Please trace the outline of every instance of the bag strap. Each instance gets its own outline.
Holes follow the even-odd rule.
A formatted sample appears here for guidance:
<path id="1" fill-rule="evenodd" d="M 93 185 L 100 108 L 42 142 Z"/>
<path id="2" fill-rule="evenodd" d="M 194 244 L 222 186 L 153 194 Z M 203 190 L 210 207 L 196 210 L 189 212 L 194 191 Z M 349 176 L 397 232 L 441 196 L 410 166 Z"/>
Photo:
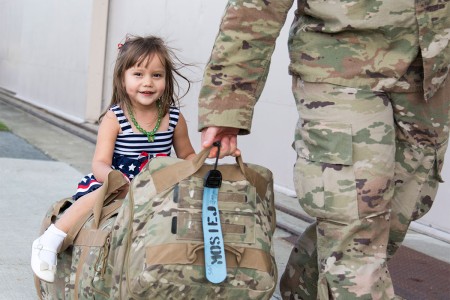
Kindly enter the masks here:
<path id="1" fill-rule="evenodd" d="M 184 160 L 168 166 L 156 171 L 152 173 L 152 178 L 154 182 L 157 193 L 159 193 L 192 175 L 200 169 L 207 158 L 208 157 L 210 148 L 206 148 L 200 152 L 191 160 Z"/>

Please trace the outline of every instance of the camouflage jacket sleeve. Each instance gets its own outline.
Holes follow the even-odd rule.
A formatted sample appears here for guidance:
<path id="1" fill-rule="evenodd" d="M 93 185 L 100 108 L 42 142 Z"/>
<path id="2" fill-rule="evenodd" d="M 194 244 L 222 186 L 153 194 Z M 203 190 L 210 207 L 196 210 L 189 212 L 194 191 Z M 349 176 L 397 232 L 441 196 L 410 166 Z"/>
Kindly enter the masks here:
<path id="1" fill-rule="evenodd" d="M 293 0 L 230 0 L 227 5 L 210 59 L 205 70 L 199 101 L 199 130 L 211 126 L 221 126 L 239 128 L 242 135 L 250 132 L 254 106 L 262 91 L 269 69 L 271 56 L 275 47 L 275 43 L 281 29 L 285 22 L 287 14 L 293 3 Z"/>
<path id="2" fill-rule="evenodd" d="M 448 77 L 450 66 L 450 1 L 416 1 L 416 13 L 419 32 L 419 41 L 422 52 L 424 71 L 424 90 L 426 100 L 430 99 Z"/>

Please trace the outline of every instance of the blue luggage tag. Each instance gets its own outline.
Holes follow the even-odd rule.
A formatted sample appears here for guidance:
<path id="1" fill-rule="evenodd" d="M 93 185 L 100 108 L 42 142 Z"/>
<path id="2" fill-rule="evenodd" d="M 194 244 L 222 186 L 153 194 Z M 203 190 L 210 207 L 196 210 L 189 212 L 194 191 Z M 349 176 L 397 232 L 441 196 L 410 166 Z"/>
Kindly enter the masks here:
<path id="1" fill-rule="evenodd" d="M 217 170 L 217 165 L 219 157 L 220 147 L 220 143 L 218 141 L 212 145 L 219 147 L 214 168 L 205 175 L 204 182 L 204 187 L 202 209 L 202 224 L 204 240 L 204 248 L 205 264 L 206 278 L 211 282 L 217 284 L 225 280 L 227 274 L 224 243 L 220 220 L 218 205 L 218 193 L 222 180 L 222 176 L 219 170 Z"/>

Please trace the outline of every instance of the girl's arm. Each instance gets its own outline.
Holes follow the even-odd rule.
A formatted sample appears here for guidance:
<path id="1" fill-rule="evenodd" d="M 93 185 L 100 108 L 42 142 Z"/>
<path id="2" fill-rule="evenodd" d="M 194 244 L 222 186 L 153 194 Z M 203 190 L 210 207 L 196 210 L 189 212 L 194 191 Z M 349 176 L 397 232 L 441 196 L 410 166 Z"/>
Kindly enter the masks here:
<path id="1" fill-rule="evenodd" d="M 104 116 L 99 126 L 96 145 L 95 151 L 92 162 L 92 170 L 95 177 L 99 182 L 104 182 L 108 175 L 112 170 L 112 160 L 116 138 L 120 131 L 120 127 L 116 117 L 112 111 L 108 111 Z"/>
<path id="2" fill-rule="evenodd" d="M 173 139 L 173 146 L 176 154 L 178 158 L 187 159 L 191 159 L 195 156 L 195 152 L 191 144 L 188 133 L 186 121 L 180 111 L 179 119 L 177 124 L 175 128 Z"/>

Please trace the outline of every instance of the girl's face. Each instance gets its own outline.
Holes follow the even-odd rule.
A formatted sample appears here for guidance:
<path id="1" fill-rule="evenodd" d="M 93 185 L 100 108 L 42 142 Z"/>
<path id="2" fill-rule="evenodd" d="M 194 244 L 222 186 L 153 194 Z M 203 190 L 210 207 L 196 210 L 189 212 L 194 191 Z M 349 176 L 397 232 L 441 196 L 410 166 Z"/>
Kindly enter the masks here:
<path id="1" fill-rule="evenodd" d="M 165 89 L 166 81 L 166 77 L 164 65 L 161 62 L 161 60 L 157 54 L 145 58 L 140 65 L 136 65 L 125 71 L 124 78 L 124 86 L 131 102 L 134 107 L 154 105 L 158 99 L 162 96 Z"/>

